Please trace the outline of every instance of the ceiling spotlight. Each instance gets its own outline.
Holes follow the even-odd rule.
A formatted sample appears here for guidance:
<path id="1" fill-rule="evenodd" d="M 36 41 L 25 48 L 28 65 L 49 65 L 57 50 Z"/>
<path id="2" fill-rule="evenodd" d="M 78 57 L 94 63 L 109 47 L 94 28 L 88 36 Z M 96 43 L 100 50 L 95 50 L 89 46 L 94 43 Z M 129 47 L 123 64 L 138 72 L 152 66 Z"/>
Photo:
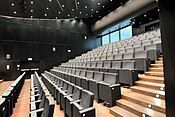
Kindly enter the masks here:
<path id="1" fill-rule="evenodd" d="M 74 11 L 74 9 L 71 10 Z"/>
<path id="2" fill-rule="evenodd" d="M 106 6 L 101 6 L 104 8 Z"/>
<path id="3" fill-rule="evenodd" d="M 160 10 L 161 9 L 156 10 L 159 12 Z"/>
<path id="4" fill-rule="evenodd" d="M 79 2 L 76 3 L 79 5 Z"/>
<path id="5" fill-rule="evenodd" d="M 14 3 L 12 3 L 11 6 L 14 6 Z"/>
<path id="6" fill-rule="evenodd" d="M 98 13 L 98 11 L 95 12 Z"/>
<path id="7" fill-rule="evenodd" d="M 97 4 L 100 5 L 100 3 Z"/>
<path id="8" fill-rule="evenodd" d="M 94 9 L 91 9 L 92 12 Z"/>
<path id="9" fill-rule="evenodd" d="M 33 12 L 33 9 L 29 10 L 32 12 Z"/>
<path id="10" fill-rule="evenodd" d="M 70 17 L 69 13 L 68 16 L 69 17 Z"/>
<path id="11" fill-rule="evenodd" d="M 14 14 L 16 14 L 16 11 L 14 11 Z"/>
<path id="12" fill-rule="evenodd" d="M 87 6 L 84 7 L 87 8 Z"/>
<path id="13" fill-rule="evenodd" d="M 79 13 L 82 14 L 82 12 Z"/>
<path id="14" fill-rule="evenodd" d="M 64 7 L 64 4 L 61 6 Z"/>
<path id="15" fill-rule="evenodd" d="M 50 2 L 52 1 L 50 0 L 49 0 Z"/>
<path id="16" fill-rule="evenodd" d="M 109 0 L 112 1 L 114 0 Z"/>
<path id="17" fill-rule="evenodd" d="M 143 16 L 146 17 L 146 14 Z"/>
<path id="18" fill-rule="evenodd" d="M 46 16 L 47 16 L 47 14 L 43 14 Z"/>
<path id="19" fill-rule="evenodd" d="M 88 15 L 87 13 L 86 16 Z"/>
<path id="20" fill-rule="evenodd" d="M 31 4 L 33 4 L 33 1 L 31 1 Z"/>
<path id="21" fill-rule="evenodd" d="M 30 17 L 33 18 L 33 16 Z"/>
<path id="22" fill-rule="evenodd" d="M 57 12 L 60 14 L 62 12 Z"/>
<path id="23" fill-rule="evenodd" d="M 49 10 L 49 7 L 45 8 L 48 10 Z"/>
<path id="24" fill-rule="evenodd" d="M 57 19 L 57 17 L 54 18 Z"/>

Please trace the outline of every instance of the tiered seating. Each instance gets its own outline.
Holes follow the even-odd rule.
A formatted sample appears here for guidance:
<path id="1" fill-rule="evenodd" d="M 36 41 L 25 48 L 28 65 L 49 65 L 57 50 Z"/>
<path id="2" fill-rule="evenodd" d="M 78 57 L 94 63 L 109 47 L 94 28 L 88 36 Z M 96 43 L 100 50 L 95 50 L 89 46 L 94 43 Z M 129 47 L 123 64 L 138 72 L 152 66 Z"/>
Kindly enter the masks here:
<path id="1" fill-rule="evenodd" d="M 30 101 L 30 111 L 29 116 L 32 117 L 48 117 L 53 116 L 54 110 L 55 105 L 54 100 L 51 96 L 49 92 L 45 86 L 41 79 L 35 71 L 35 74 L 31 76 L 31 91 L 30 96 L 31 94 Z"/>
<path id="2" fill-rule="evenodd" d="M 17 101 L 19 94 L 24 83 L 24 78 L 22 77 L 26 74 L 24 73 L 18 77 L 8 88 L 5 92 L 4 90 L 4 92 L 0 98 L 0 117 L 9 117 L 11 116 L 13 112 L 13 108 L 15 107 L 15 104 Z"/>
<path id="3" fill-rule="evenodd" d="M 95 94 L 95 97 L 98 103 L 99 102 L 104 101 L 108 103 L 110 105 L 108 106 L 113 106 L 117 103 L 115 103 L 116 100 L 121 98 L 121 94 L 119 81 L 118 75 L 113 73 L 105 73 L 96 71 L 82 70 L 72 69 L 66 68 L 62 68 L 58 67 L 57 69 L 56 67 L 53 69 L 51 69 L 51 73 L 52 73 L 58 77 L 63 79 L 83 88 L 84 89 L 88 90 Z M 106 89 L 108 92 L 109 90 L 108 95 L 109 93 L 108 98 L 103 97 L 103 94 L 104 96 Z"/>
<path id="4" fill-rule="evenodd" d="M 64 109 L 65 116 L 74 117 L 95 117 L 95 109 L 93 106 L 94 94 L 88 91 L 83 89 L 80 87 L 76 86 L 72 83 L 53 74 L 49 72 L 45 71 L 44 75 L 43 73 L 42 75 L 42 79 L 44 83 L 45 83 L 47 87 L 50 91 L 58 103 L 60 104 L 60 108 L 61 110 Z"/>
<path id="5" fill-rule="evenodd" d="M 74 69 L 87 70 L 103 72 L 115 73 L 118 74 L 119 78 L 119 83 L 121 83 L 125 85 L 129 85 L 131 86 L 135 84 L 135 82 L 138 78 L 138 73 L 143 73 L 148 70 L 149 66 L 156 61 L 162 52 L 161 44 L 160 31 L 159 29 L 153 31 L 136 36 L 133 37 L 127 40 L 124 40 L 105 45 L 97 48 L 71 60 L 68 61 L 70 62 L 63 63 L 62 62 L 61 67 Z"/>
<path id="6" fill-rule="evenodd" d="M 127 60 L 135 60 L 136 64 L 136 68 L 140 71 L 144 71 L 148 70 L 149 64 L 150 66 L 150 61 L 156 61 L 162 51 L 161 45 L 160 30 L 156 30 L 148 33 L 142 34 L 138 36 L 135 36 L 130 39 L 122 41 L 120 41 L 110 44 L 99 47 L 88 52 L 89 53 L 81 54 L 83 55 L 75 58 L 76 59 L 70 60 L 68 61 L 70 62 L 64 63 L 60 66 L 66 67 L 70 67 L 84 69 L 82 68 L 90 69 L 94 70 L 94 68 L 100 68 L 100 69 L 104 67 L 104 61 L 112 61 L 116 60 L 120 61 Z"/>

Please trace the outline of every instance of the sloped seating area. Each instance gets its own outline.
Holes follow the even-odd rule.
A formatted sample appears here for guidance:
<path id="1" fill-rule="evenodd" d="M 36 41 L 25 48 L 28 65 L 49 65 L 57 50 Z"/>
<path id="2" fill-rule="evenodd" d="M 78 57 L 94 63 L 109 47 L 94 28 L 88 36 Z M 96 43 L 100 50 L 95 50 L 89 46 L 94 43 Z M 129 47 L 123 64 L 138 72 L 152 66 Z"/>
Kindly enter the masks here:
<path id="1" fill-rule="evenodd" d="M 56 100 L 59 105 L 60 103 L 60 107 L 61 111 L 63 108 L 65 116 L 74 117 L 82 117 L 80 116 L 89 117 L 95 117 L 95 108 L 93 107 L 94 95 L 93 93 L 82 88 L 78 86 L 76 86 L 72 83 L 53 74 L 49 72 L 45 71 L 45 73 L 41 75 L 42 77 L 43 82 L 47 85 L 46 86 L 52 94 L 53 96 Z"/>
<path id="2" fill-rule="evenodd" d="M 43 82 L 42 81 L 41 79 L 35 71 L 35 74 L 31 76 L 31 84 L 30 101 L 30 109 L 29 116 L 32 117 L 48 117 L 53 116 L 54 110 L 55 105 L 54 100 L 50 94 L 50 93 Z"/>
<path id="3" fill-rule="evenodd" d="M 25 74 L 25 72 L 17 78 L 8 88 L 8 89 L 4 91 L 4 92 L 0 97 L 0 117 L 9 117 L 11 116 L 13 112 L 13 108 L 15 107 L 15 103 L 16 103 L 20 92 L 24 83 L 24 78 L 23 78 Z"/>
<path id="4" fill-rule="evenodd" d="M 146 71 L 150 65 L 150 62 L 155 62 L 158 58 L 160 54 L 161 53 L 162 53 L 161 39 L 160 34 L 160 29 L 159 29 L 149 32 L 136 36 L 133 37 L 129 39 L 116 42 L 99 47 L 77 57 L 74 59 L 68 61 L 70 62 L 62 63 L 61 66 L 64 67 L 75 68 L 80 69 L 97 70 L 101 70 L 101 68 L 103 72 L 103 68 L 106 68 L 106 61 L 117 61 L 134 60 L 136 63 L 136 69 L 139 71 Z M 112 66 L 109 62 L 107 67 L 112 68 Z M 105 71 L 109 72 L 108 70 Z"/>

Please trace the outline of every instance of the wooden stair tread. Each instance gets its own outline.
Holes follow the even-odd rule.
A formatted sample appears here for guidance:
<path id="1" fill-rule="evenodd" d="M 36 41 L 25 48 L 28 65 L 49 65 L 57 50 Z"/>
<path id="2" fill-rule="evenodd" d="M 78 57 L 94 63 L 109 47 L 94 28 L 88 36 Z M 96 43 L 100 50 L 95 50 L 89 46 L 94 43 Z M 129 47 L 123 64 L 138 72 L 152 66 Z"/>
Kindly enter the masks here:
<path id="1" fill-rule="evenodd" d="M 152 67 L 163 67 L 163 64 L 151 64 Z"/>
<path id="2" fill-rule="evenodd" d="M 118 106 L 116 106 L 109 109 L 110 114 L 111 114 L 117 117 L 119 116 L 120 117 L 140 117 L 136 115 Z"/>
<path id="3" fill-rule="evenodd" d="M 157 94 L 164 96 L 165 96 L 165 92 L 163 91 L 153 89 L 149 88 L 147 88 L 139 86 L 134 86 L 130 88 L 133 89 L 140 90 L 140 91 L 152 93 Z"/>
<path id="4" fill-rule="evenodd" d="M 164 87 L 166 85 L 159 83 L 150 82 L 144 81 L 136 81 L 136 83 L 138 83 L 148 85 L 160 87 Z"/>
<path id="5" fill-rule="evenodd" d="M 140 102 L 143 102 L 147 104 L 151 104 L 153 107 L 153 105 L 161 108 L 165 110 L 165 101 L 164 100 L 152 97 L 137 93 L 133 92 L 132 93 L 122 94 L 122 97 L 125 99 L 130 100 L 127 98 L 130 98 L 136 100 Z"/>
<path id="6" fill-rule="evenodd" d="M 157 80 L 155 79 L 160 80 L 164 80 L 164 77 L 151 76 L 145 75 L 139 75 L 139 78 L 144 78 L 153 79 Z"/>
<path id="7" fill-rule="evenodd" d="M 120 104 L 132 109 L 133 110 L 140 112 L 142 114 L 144 114 L 155 117 L 165 117 L 166 115 L 164 113 L 158 112 L 154 110 L 148 108 L 134 103 L 126 100 L 125 99 L 121 99 L 117 101 L 118 104 L 116 105 Z"/>
<path id="8" fill-rule="evenodd" d="M 163 77 L 164 75 L 164 73 L 162 72 L 149 71 L 144 73 L 146 74 L 145 75 L 153 76 L 157 76 L 160 77 L 158 76 Z"/>
<path id="9" fill-rule="evenodd" d="M 152 67 L 154 68 L 149 68 L 150 73 L 151 71 L 154 72 L 154 71 L 157 72 L 155 71 L 159 72 L 163 72 L 163 68 L 156 68 Z"/>

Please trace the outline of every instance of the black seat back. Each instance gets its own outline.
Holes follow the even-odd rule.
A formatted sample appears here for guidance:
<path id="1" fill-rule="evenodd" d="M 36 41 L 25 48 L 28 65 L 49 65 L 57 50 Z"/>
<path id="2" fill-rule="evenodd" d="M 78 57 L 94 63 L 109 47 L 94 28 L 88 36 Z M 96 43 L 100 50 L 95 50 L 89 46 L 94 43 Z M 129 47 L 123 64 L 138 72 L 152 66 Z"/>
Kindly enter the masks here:
<path id="1" fill-rule="evenodd" d="M 119 82 L 118 75 L 117 74 L 109 73 L 105 73 L 104 76 L 104 82 L 109 84 L 112 85 L 113 85 Z"/>
<path id="2" fill-rule="evenodd" d="M 80 105 L 83 109 L 88 108 L 93 106 L 93 101 L 95 96 L 94 95 L 94 94 L 86 90 L 83 90 L 82 92 Z"/>
<path id="3" fill-rule="evenodd" d="M 53 116 L 55 104 L 53 98 L 49 96 L 47 97 L 46 98 L 44 106 L 44 109 L 41 115 L 41 117 L 52 117 Z"/>

